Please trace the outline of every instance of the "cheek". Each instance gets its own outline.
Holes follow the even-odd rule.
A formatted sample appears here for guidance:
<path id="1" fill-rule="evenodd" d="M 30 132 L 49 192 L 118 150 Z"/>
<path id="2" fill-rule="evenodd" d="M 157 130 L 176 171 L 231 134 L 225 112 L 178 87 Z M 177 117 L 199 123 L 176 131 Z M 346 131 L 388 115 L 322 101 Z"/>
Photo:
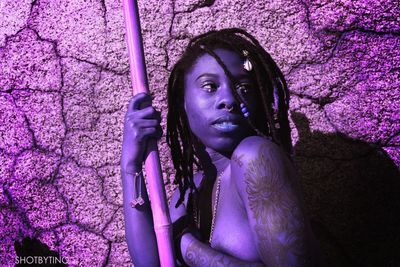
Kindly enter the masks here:
<path id="1" fill-rule="evenodd" d="M 192 128 L 196 123 L 197 118 L 196 113 L 197 113 L 195 109 L 194 108 L 193 103 L 191 103 L 191 100 L 185 99 L 184 104 L 184 108 L 189 124 L 190 127 Z"/>
<path id="2" fill-rule="evenodd" d="M 210 113 L 210 108 L 207 106 L 202 105 L 202 102 L 200 99 L 188 99 L 185 103 L 185 110 L 188 120 L 191 131 L 198 137 L 204 136 L 207 135 L 208 129 L 208 119 L 206 119 L 210 116 L 209 111 Z M 207 104 L 208 103 L 203 103 L 203 104 Z"/>
<path id="3" fill-rule="evenodd" d="M 195 106 L 191 105 L 188 104 L 185 109 L 188 120 L 191 128 L 197 128 L 195 127 L 202 124 L 202 118 L 201 113 Z"/>
<path id="4" fill-rule="evenodd" d="M 185 111 L 189 119 L 198 121 L 198 123 L 201 123 L 208 115 L 210 108 L 208 101 L 203 101 L 205 100 L 199 97 L 190 97 L 184 101 Z"/>

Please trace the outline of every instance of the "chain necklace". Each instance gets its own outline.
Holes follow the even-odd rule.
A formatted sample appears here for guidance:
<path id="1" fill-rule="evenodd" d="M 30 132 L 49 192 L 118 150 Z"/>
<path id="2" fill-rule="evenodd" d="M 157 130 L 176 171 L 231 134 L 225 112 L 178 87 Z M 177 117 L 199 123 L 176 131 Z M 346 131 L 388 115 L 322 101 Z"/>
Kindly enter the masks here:
<path id="1" fill-rule="evenodd" d="M 220 186 L 222 178 L 224 172 L 223 170 L 219 176 L 218 176 L 216 180 L 217 184 L 215 201 L 213 209 L 212 220 L 211 229 L 210 234 L 209 243 L 210 245 L 212 241 L 215 224 L 217 211 L 219 200 L 220 190 Z"/>

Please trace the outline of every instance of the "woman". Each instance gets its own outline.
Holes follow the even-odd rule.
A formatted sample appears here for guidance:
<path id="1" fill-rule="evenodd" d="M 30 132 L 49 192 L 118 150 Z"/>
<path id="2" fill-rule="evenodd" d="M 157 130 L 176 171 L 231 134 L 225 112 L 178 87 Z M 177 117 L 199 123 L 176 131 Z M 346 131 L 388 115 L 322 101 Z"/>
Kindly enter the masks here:
<path id="1" fill-rule="evenodd" d="M 319 261 L 316 244 L 302 205 L 295 174 L 289 157 L 291 150 L 290 132 L 287 115 L 288 109 L 288 93 L 285 79 L 274 61 L 252 36 L 240 29 L 225 29 L 204 34 L 193 39 L 182 57 L 173 68 L 168 85 L 168 111 L 167 142 L 171 150 L 173 163 L 176 171 L 175 182 L 178 186 L 171 199 L 170 213 L 174 228 L 175 251 L 178 256 L 177 265 L 200 266 L 317 266 Z M 158 255 L 150 207 L 141 171 L 147 138 L 159 138 L 162 134 L 160 126 L 160 113 L 148 104 L 152 100 L 147 94 L 137 94 L 129 104 L 125 122 L 121 165 L 124 194 L 124 204 L 127 242 L 135 266 L 159 266 Z M 142 194 L 135 197 L 135 203 L 131 203 L 136 183 L 140 186 Z"/>

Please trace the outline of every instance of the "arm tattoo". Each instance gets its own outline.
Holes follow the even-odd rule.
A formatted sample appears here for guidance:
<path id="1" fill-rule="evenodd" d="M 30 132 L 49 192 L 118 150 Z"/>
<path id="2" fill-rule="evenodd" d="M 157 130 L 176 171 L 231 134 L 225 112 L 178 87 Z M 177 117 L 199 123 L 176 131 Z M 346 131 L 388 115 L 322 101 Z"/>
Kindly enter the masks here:
<path id="1" fill-rule="evenodd" d="M 244 175 L 246 186 L 246 191 L 248 195 L 249 207 L 252 213 L 255 223 L 254 227 L 257 237 L 259 250 L 262 257 L 266 262 L 271 262 L 273 266 L 287 266 L 294 261 L 297 262 L 306 263 L 306 248 L 304 242 L 305 228 L 305 220 L 293 185 L 287 176 L 289 162 L 281 163 L 279 155 L 274 155 L 274 150 L 270 151 L 269 147 L 261 146 L 256 158 L 248 162 L 247 170 Z"/>
<path id="2" fill-rule="evenodd" d="M 242 167 L 243 165 L 243 163 L 241 159 L 244 155 L 244 154 L 239 155 L 239 156 L 235 154 L 232 156 L 232 160 L 234 160 L 239 167 Z"/>
<path id="3" fill-rule="evenodd" d="M 203 244 L 199 241 L 192 241 L 188 246 L 186 252 L 186 261 L 188 265 L 194 267 L 201 266 L 219 267 L 223 266 L 230 267 L 260 267 L 265 265 L 258 263 L 252 263 L 246 262 L 224 254 L 212 248 L 207 245 Z"/>

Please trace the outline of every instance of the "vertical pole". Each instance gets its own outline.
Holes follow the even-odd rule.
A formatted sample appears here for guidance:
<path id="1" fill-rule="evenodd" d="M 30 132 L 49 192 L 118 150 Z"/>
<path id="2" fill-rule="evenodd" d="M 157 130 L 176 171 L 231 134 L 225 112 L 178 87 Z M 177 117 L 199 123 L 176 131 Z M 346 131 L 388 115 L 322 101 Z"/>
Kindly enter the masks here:
<path id="1" fill-rule="evenodd" d="M 156 140 L 152 139 L 148 141 L 145 164 L 145 168 L 147 177 L 147 183 L 153 216 L 154 228 L 156 236 L 161 267 L 171 267 L 175 266 L 175 261 L 173 252 L 172 231 L 172 227 L 167 202 Z M 149 92 L 146 68 L 143 47 L 141 32 L 140 21 L 137 2 L 136 0 L 123 0 L 123 7 L 125 20 L 126 34 L 126 39 L 128 48 L 130 68 L 131 80 L 134 94 L 142 92 Z"/>

